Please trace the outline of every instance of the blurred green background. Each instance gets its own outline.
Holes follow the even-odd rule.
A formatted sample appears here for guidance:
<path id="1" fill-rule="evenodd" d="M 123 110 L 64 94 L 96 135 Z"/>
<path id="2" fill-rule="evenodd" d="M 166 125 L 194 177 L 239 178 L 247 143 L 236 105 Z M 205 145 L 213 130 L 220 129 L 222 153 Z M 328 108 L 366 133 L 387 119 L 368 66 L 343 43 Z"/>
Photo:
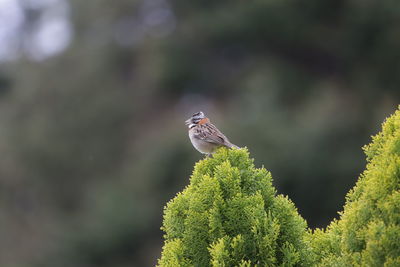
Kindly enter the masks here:
<path id="1" fill-rule="evenodd" d="M 92 267 L 154 266 L 160 254 L 162 243 L 161 225 L 163 208 L 167 201 L 187 185 L 194 163 L 203 157 L 190 144 L 184 122 L 192 113 L 201 110 L 238 146 L 247 146 L 258 167 L 263 166 L 271 171 L 279 193 L 288 194 L 311 227 L 325 227 L 341 210 L 346 194 L 364 168 L 365 160 L 361 149 L 379 129 L 382 121 L 397 108 L 400 98 L 400 2 L 392 0 L 376 1 L 311 0 L 306 2 L 293 0 L 275 1 L 141 0 L 99 1 L 63 0 L 0 0 L 0 149 L 2 156 L 0 163 L 0 267 L 57 266 Z"/>

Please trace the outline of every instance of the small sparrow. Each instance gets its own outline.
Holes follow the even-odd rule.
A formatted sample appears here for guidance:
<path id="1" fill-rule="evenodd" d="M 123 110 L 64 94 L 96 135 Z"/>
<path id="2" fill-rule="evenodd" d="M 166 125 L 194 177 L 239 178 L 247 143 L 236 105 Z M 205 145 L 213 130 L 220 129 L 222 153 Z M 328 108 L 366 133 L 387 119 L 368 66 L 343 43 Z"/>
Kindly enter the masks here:
<path id="1" fill-rule="evenodd" d="M 193 146 L 200 152 L 209 156 L 214 153 L 217 148 L 224 146 L 230 148 L 239 148 L 239 147 L 231 143 L 226 136 L 221 133 L 210 121 L 207 117 L 205 117 L 204 113 L 200 111 L 192 115 L 192 117 L 185 122 L 189 129 L 189 137 Z"/>

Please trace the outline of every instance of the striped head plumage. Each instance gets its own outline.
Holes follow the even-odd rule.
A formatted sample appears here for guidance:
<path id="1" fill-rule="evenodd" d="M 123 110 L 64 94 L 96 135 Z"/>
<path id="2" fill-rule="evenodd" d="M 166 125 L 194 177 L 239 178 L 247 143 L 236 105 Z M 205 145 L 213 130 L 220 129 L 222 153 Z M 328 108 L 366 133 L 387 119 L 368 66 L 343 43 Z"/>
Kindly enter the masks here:
<path id="1" fill-rule="evenodd" d="M 198 112 L 193 114 L 189 119 L 185 121 L 186 125 L 188 125 L 189 130 L 190 129 L 194 127 L 199 124 L 204 123 L 205 123 L 206 120 L 209 121 L 208 118 L 207 119 L 202 111 L 200 111 Z"/>

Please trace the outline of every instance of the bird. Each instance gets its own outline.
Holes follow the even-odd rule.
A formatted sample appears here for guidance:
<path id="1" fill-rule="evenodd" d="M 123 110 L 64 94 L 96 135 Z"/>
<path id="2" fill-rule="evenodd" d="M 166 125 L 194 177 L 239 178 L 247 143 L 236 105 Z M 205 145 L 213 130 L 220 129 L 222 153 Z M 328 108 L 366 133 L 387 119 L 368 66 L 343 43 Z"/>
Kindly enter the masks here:
<path id="1" fill-rule="evenodd" d="M 202 111 L 193 114 L 185 123 L 188 127 L 188 134 L 192 144 L 200 153 L 205 154 L 209 157 L 215 152 L 217 148 L 224 146 L 228 148 L 234 148 L 239 149 L 239 147 L 231 143 L 225 135 L 214 125 L 210 122 L 209 118 L 206 117 Z"/>

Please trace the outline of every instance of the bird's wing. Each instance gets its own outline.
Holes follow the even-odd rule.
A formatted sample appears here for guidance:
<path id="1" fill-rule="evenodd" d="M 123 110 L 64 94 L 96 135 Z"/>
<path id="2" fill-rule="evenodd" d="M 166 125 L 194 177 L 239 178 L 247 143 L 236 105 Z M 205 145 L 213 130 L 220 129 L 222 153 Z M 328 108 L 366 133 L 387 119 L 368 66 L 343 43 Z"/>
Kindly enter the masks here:
<path id="1" fill-rule="evenodd" d="M 226 144 L 230 142 L 228 141 L 227 143 L 227 138 L 212 124 L 210 123 L 206 123 L 208 124 L 203 124 L 198 126 L 196 131 L 195 133 L 195 137 L 205 141 L 207 142 L 214 143 L 220 145 L 228 145 Z"/>

